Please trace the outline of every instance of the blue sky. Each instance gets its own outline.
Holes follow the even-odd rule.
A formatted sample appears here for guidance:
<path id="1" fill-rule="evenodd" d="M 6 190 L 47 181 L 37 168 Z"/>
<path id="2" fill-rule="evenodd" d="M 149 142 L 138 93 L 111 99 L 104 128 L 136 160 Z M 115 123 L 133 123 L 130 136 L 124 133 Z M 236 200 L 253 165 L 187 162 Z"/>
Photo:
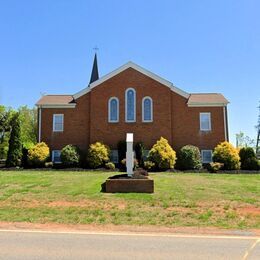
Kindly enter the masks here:
<path id="1" fill-rule="evenodd" d="M 21 105 L 33 106 L 42 93 L 57 94 L 73 94 L 86 86 L 89 80 L 91 67 L 93 59 L 93 47 L 97 45 L 99 49 L 98 56 L 100 75 L 105 74 L 130 60 L 163 77 L 187 92 L 222 92 L 229 100 L 229 122 L 231 142 L 235 140 L 235 133 L 242 131 L 254 138 L 256 134 L 254 127 L 256 123 L 258 113 L 257 108 L 260 97 L 260 0 L 215 0 L 178 0 L 160 0 L 156 1 L 148 0 L 115 1 L 45 0 L 20 1 L 0 0 L 0 103 L 8 106 L 17 107 Z"/>

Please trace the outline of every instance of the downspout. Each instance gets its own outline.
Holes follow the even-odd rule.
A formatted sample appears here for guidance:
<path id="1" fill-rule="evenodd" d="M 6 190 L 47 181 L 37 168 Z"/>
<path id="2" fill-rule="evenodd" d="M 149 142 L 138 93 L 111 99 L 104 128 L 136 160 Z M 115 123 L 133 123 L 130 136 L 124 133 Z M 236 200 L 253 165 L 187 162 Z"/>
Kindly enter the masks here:
<path id="1" fill-rule="evenodd" d="M 223 111 L 224 125 L 224 129 L 225 141 L 229 141 L 228 130 L 227 114 L 227 107 L 225 106 L 223 106 Z"/>
<path id="2" fill-rule="evenodd" d="M 41 141 L 41 114 L 42 110 L 41 112 L 41 106 L 39 106 L 38 109 L 38 140 L 39 144 Z"/>

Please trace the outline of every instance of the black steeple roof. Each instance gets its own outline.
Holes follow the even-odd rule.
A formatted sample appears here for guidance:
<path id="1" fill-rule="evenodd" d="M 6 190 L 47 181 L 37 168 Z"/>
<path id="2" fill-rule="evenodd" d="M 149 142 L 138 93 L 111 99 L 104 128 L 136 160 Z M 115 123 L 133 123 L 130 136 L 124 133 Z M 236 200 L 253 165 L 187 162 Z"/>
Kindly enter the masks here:
<path id="1" fill-rule="evenodd" d="M 99 79 L 98 67 L 97 62 L 97 54 L 95 53 L 93 65 L 92 70 L 91 76 L 89 84 L 90 84 Z"/>

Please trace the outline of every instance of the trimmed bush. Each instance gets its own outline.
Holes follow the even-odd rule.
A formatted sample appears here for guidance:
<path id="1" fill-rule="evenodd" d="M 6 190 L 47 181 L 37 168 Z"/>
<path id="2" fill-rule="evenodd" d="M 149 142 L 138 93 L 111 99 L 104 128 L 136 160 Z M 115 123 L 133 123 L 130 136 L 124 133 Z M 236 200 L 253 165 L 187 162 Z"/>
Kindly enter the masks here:
<path id="1" fill-rule="evenodd" d="M 11 120 L 11 130 L 9 142 L 9 146 L 7 155 L 6 166 L 9 167 L 19 166 L 21 164 L 22 152 L 21 132 L 20 121 L 19 117 L 19 113 L 15 113 Z"/>
<path id="2" fill-rule="evenodd" d="M 224 164 L 222 163 L 214 162 L 210 162 L 212 163 L 209 163 L 207 168 L 209 172 L 214 173 L 218 172 L 222 167 L 223 169 Z"/>
<path id="3" fill-rule="evenodd" d="M 144 152 L 145 148 L 142 142 L 138 142 L 137 144 L 136 142 L 134 149 L 135 147 L 135 155 L 139 165 L 140 166 L 142 167 L 144 164 L 143 160 Z"/>
<path id="4" fill-rule="evenodd" d="M 216 162 L 222 163 L 224 164 L 223 169 L 226 170 L 238 170 L 240 167 L 240 158 L 238 152 L 238 150 L 230 143 L 225 141 L 216 146 L 213 153 L 213 161 Z"/>
<path id="5" fill-rule="evenodd" d="M 108 162 L 105 164 L 105 168 L 109 170 L 115 170 L 115 164 L 112 162 Z"/>
<path id="6" fill-rule="evenodd" d="M 71 145 L 66 145 L 61 151 L 61 161 L 64 166 L 70 167 L 74 166 L 78 166 L 80 161 L 80 153 L 79 148 L 75 146 L 70 144 Z"/>
<path id="7" fill-rule="evenodd" d="M 119 141 L 117 145 L 118 153 L 118 160 L 122 166 L 122 164 L 121 163 L 124 158 L 126 158 L 126 141 L 122 140 L 123 141 Z"/>
<path id="8" fill-rule="evenodd" d="M 256 156 L 254 149 L 250 147 L 245 147 L 240 149 L 239 153 L 241 165 L 241 169 L 246 170 L 259 170 L 259 162 Z"/>
<path id="9" fill-rule="evenodd" d="M 28 150 L 28 163 L 30 166 L 37 167 L 44 167 L 45 163 L 48 159 L 50 155 L 50 151 L 48 146 L 43 142 L 39 143 L 38 143 Z"/>
<path id="10" fill-rule="evenodd" d="M 105 165 L 105 163 L 109 161 L 110 151 L 110 150 L 107 146 L 100 142 L 96 142 L 96 143 L 90 145 L 89 149 L 88 150 L 87 161 L 90 168 L 96 168 L 101 167 Z"/>
<path id="11" fill-rule="evenodd" d="M 176 167 L 181 170 L 193 170 L 200 169 L 202 168 L 201 157 L 200 152 L 198 147 L 191 145 L 186 145 L 182 147 L 178 153 L 178 157 Z"/>
<path id="12" fill-rule="evenodd" d="M 165 170 L 174 168 L 174 167 L 176 160 L 176 153 L 169 144 L 166 138 L 161 137 L 153 146 L 149 153 L 148 160 L 151 161 L 155 164 L 155 168 L 159 170 Z"/>

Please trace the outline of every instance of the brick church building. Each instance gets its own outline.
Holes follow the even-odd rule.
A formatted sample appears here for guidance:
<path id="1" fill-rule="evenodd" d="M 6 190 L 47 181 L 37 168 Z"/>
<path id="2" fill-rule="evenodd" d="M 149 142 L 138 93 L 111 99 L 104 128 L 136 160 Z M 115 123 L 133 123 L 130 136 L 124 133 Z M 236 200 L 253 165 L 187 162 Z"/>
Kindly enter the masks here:
<path id="1" fill-rule="evenodd" d="M 112 161 L 117 162 L 117 146 L 118 142 L 125 139 L 127 133 L 133 133 L 135 142 L 142 141 L 148 150 L 161 137 L 166 138 L 172 146 L 176 150 L 187 144 L 198 146 L 201 151 L 203 163 L 211 161 L 212 150 L 219 142 L 228 140 L 227 101 L 223 95 L 218 93 L 188 93 L 176 87 L 170 82 L 132 62 L 127 63 L 104 76 L 99 78 L 97 56 L 95 55 L 90 82 L 86 88 L 73 95 L 45 95 L 37 102 L 38 114 L 38 142 L 45 141 L 52 151 L 52 158 L 54 162 L 59 162 L 60 151 L 65 145 L 70 144 L 76 145 L 81 149 L 86 151 L 91 143 L 100 141 L 108 145 L 112 151 Z"/>

